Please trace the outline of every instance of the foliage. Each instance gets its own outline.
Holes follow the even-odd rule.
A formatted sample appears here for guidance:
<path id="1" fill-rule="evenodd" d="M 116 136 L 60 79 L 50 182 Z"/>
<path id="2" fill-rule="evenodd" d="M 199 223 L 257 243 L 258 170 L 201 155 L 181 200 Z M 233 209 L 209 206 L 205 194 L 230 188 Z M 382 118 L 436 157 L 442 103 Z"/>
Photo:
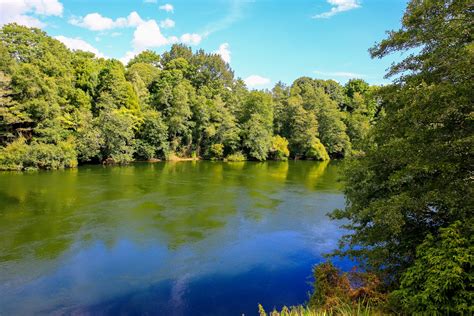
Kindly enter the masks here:
<path id="1" fill-rule="evenodd" d="M 355 270 L 348 273 L 343 273 L 330 262 L 327 262 L 317 265 L 313 268 L 314 280 L 314 290 L 310 298 L 309 306 L 316 309 L 317 308 L 330 311 L 340 306 L 344 306 L 348 305 L 354 307 L 362 303 L 375 307 L 380 306 L 386 302 L 386 296 L 381 293 L 380 280 L 374 274 L 365 272 L 359 272 Z"/>
<path id="2" fill-rule="evenodd" d="M 103 160 L 109 160 L 115 163 L 126 163 L 133 160 L 134 146 L 134 119 L 131 114 L 121 110 L 112 110 L 110 111 L 102 111 L 98 118 L 98 126 L 104 141 L 100 154 Z"/>
<path id="3" fill-rule="evenodd" d="M 472 314 L 474 310 L 474 293 L 474 274 L 473 270 L 474 256 L 474 244 L 473 223 L 467 226 L 467 231 L 462 231 L 462 223 L 458 221 L 446 228 L 441 228 L 437 238 L 430 234 L 417 249 L 417 255 L 413 265 L 402 275 L 400 288 L 392 293 L 393 299 L 404 308 L 406 313 L 445 314 Z"/>
<path id="4" fill-rule="evenodd" d="M 359 260 L 363 267 L 376 273 L 390 290 L 401 288 L 393 294 L 400 299 L 398 303 L 410 312 L 421 311 L 428 313 L 464 312 L 472 307 L 472 297 L 467 297 L 466 291 L 472 290 L 472 271 L 466 260 L 472 261 L 472 241 L 463 236 L 471 236 L 473 193 L 472 173 L 474 140 L 472 119 L 474 92 L 472 73 L 474 57 L 473 43 L 472 4 L 468 1 L 424 1 L 412 0 L 408 4 L 400 30 L 389 32 L 387 38 L 371 49 L 372 56 L 381 58 L 391 53 L 409 50 L 412 54 L 390 68 L 388 76 L 397 75 L 396 83 L 382 88 L 377 92 L 381 108 L 385 113 L 368 133 L 370 142 L 359 157 L 349 164 L 346 174 L 346 187 L 347 205 L 345 209 L 334 212 L 332 217 L 348 220 L 351 233 L 343 239 L 338 255 L 348 255 Z M 355 97 L 366 89 L 361 84 L 347 88 L 356 102 Z M 362 107 L 353 106 L 351 111 L 356 112 Z"/>
<path id="5" fill-rule="evenodd" d="M 168 135 L 168 128 L 163 119 L 160 112 L 153 110 L 148 110 L 143 112 L 143 120 L 136 134 L 136 156 L 140 159 L 144 159 L 148 160 L 154 158 L 166 158 L 169 150 L 169 145 L 167 137 Z"/>
<path id="6" fill-rule="evenodd" d="M 287 160 L 289 155 L 288 145 L 288 141 L 283 137 L 282 137 L 278 135 L 272 137 L 270 152 L 270 155 L 272 159 L 277 160 Z"/>
<path id="7" fill-rule="evenodd" d="M 24 137 L 24 146 L 58 146 L 70 142 L 76 159 L 79 163 L 89 162 L 124 163 L 139 160 L 199 157 L 214 159 L 242 160 L 246 158 L 256 160 L 297 158 L 325 160 L 330 157 L 344 157 L 350 153 L 351 142 L 362 142 L 371 126 L 374 113 L 367 110 L 368 106 L 375 104 L 371 86 L 362 81 L 354 81 L 346 88 L 334 81 L 317 80 L 305 77 L 299 78 L 289 88 L 279 82 L 272 91 L 249 91 L 242 80 L 234 77 L 234 73 L 219 55 L 198 50 L 194 52 L 185 45 L 173 45 L 169 51 L 162 54 L 146 50 L 137 55 L 125 67 L 119 60 L 98 58 L 91 53 L 80 51 L 70 51 L 60 42 L 38 29 L 8 23 L 0 29 L 0 149 L 5 153 L 15 148 L 16 141 Z M 46 162 L 33 164 L 39 168 L 53 168 L 64 165 Z M 23 155 L 15 163 L 4 164 L 3 168 L 19 168 Z M 63 166 L 76 166 L 67 163 Z"/>
<path id="8" fill-rule="evenodd" d="M 310 144 L 309 148 L 305 154 L 306 158 L 318 160 L 325 161 L 330 159 L 329 155 L 326 150 L 326 149 L 323 144 L 322 144 L 318 138 L 314 138 Z"/>
<path id="9" fill-rule="evenodd" d="M 225 161 L 234 162 L 238 162 L 245 161 L 247 159 L 245 155 L 241 152 L 235 152 L 237 153 L 229 154 L 225 159 Z"/>
<path id="10" fill-rule="evenodd" d="M 56 144 L 50 144 L 35 142 L 27 145 L 25 138 L 21 137 L 0 150 L 0 170 L 25 170 L 48 169 L 56 169 L 71 168 L 77 166 L 76 152 L 75 152 L 73 140 L 61 141 Z"/>
<path id="11" fill-rule="evenodd" d="M 224 145 L 222 144 L 212 144 L 210 147 L 210 153 L 211 159 L 220 159 L 223 157 L 224 153 Z"/>
<path id="12" fill-rule="evenodd" d="M 280 311 L 274 310 L 268 313 L 265 310 L 262 305 L 258 305 L 259 312 L 259 316 L 326 316 L 331 316 L 335 315 L 340 316 L 358 316 L 381 315 L 385 314 L 377 309 L 371 308 L 369 304 L 363 304 L 361 303 L 356 306 L 346 305 L 341 305 L 331 310 L 318 309 L 314 309 L 310 307 L 306 306 L 294 306 L 288 307 L 284 306 Z"/>

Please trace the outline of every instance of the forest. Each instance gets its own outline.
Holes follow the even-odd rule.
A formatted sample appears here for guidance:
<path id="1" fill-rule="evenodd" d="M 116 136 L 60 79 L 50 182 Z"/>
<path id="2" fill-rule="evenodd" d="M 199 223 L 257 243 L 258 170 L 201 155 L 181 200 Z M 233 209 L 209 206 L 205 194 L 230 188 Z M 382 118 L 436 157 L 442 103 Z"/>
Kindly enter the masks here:
<path id="1" fill-rule="evenodd" d="M 149 50 L 138 54 L 125 67 L 119 60 L 96 58 L 92 53 L 70 50 L 57 40 L 38 29 L 11 24 L 1 28 L 0 65 L 0 170 L 19 170 L 71 168 L 84 163 L 110 163 L 119 164 L 143 160 L 211 159 L 232 161 L 247 160 L 284 160 L 289 158 L 300 159 L 325 160 L 358 154 L 363 146 L 363 139 L 380 114 L 379 102 L 376 93 L 378 87 L 369 85 L 361 79 L 352 79 L 344 86 L 332 80 L 320 80 L 304 77 L 298 79 L 289 87 L 280 82 L 270 91 L 249 90 L 241 79 L 235 78 L 232 69 L 216 54 L 209 54 L 201 50 L 194 52 L 187 46 L 176 44 L 161 55 Z"/>
<path id="2" fill-rule="evenodd" d="M 278 82 L 271 91 L 249 90 L 218 55 L 177 45 L 161 55 L 145 50 L 124 66 L 119 60 L 97 58 L 91 53 L 72 51 L 40 30 L 12 24 L 5 25 L 0 31 L 0 170 L 19 170 L 71 168 L 84 163 L 124 163 L 143 160 L 213 159 L 230 161 L 303 159 L 322 160 L 346 158 L 344 177 L 346 206 L 331 213 L 331 218 L 343 221 L 348 232 L 340 241 L 340 247 L 329 256 L 351 258 L 361 270 L 342 273 L 330 261 L 314 267 L 315 288 L 307 307 L 293 310 L 295 315 L 321 310 L 336 315 L 340 306 L 349 306 L 349 314 L 368 303 L 376 314 L 469 315 L 474 313 L 473 155 L 474 144 L 473 103 L 474 25 L 472 1 L 436 1 L 410 0 L 408 4 L 399 30 L 389 31 L 384 39 L 374 45 L 369 52 L 374 59 L 402 53 L 402 58 L 388 69 L 387 76 L 394 82 L 386 86 L 372 86 L 360 79 L 351 79 L 344 86 L 334 81 L 301 77 L 288 86 Z M 280 314 L 290 315 L 287 308 Z"/>

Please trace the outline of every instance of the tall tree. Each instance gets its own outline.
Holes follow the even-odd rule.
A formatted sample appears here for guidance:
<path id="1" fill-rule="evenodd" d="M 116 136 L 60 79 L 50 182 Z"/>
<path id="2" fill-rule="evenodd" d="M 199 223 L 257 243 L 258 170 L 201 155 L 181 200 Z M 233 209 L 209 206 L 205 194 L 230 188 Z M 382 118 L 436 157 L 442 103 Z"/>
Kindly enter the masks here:
<path id="1" fill-rule="evenodd" d="M 402 281 L 398 299 L 405 312 L 440 312 L 466 314 L 473 313 L 472 296 L 466 296 L 459 292 L 466 288 L 472 289 L 472 262 L 446 266 L 443 275 L 469 273 L 470 279 L 466 285 L 466 278 L 426 278 L 422 262 L 428 260 L 430 265 L 439 264 L 436 260 L 442 257 L 432 248 L 441 245 L 451 249 L 445 251 L 460 251 L 453 248 L 469 246 L 472 256 L 472 243 L 458 240 L 456 236 L 469 236 L 473 223 L 473 152 L 474 144 L 472 119 L 474 94 L 473 78 L 472 74 L 474 55 L 472 38 L 474 24 L 472 17 L 473 7 L 471 1 L 432 1 L 412 0 L 408 4 L 400 30 L 389 32 L 388 37 L 370 50 L 373 57 L 381 58 L 393 52 L 410 51 L 410 55 L 402 61 L 392 66 L 387 75 L 399 77 L 394 84 L 381 89 L 382 105 L 386 114 L 370 133 L 373 144 L 366 152 L 365 156 L 354 161 L 347 173 L 347 208 L 334 213 L 334 218 L 349 219 L 352 233 L 344 238 L 341 253 L 355 256 L 370 269 L 379 273 L 388 284 L 396 287 L 400 285 L 400 279 L 416 279 L 417 283 Z M 444 301 L 436 298 L 437 288 L 458 298 L 447 310 Z M 419 297 L 423 290 L 423 300 L 414 304 L 408 296 Z M 452 230 L 452 236 L 445 235 Z"/>

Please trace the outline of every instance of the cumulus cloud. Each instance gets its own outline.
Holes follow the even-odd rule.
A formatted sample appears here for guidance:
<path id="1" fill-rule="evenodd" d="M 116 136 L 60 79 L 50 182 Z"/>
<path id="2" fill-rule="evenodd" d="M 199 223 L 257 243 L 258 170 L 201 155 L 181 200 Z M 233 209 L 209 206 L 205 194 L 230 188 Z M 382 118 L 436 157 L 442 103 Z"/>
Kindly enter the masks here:
<path id="1" fill-rule="evenodd" d="M 174 12 L 174 8 L 173 5 L 172 5 L 168 3 L 160 6 L 159 5 L 159 9 L 163 10 L 167 12 Z"/>
<path id="2" fill-rule="evenodd" d="M 196 45 L 200 43 L 202 39 L 202 36 L 198 34 L 194 33 L 184 33 L 180 38 L 180 42 L 191 45 Z"/>
<path id="3" fill-rule="evenodd" d="M 168 18 L 162 21 L 160 21 L 160 27 L 165 28 L 173 28 L 175 26 L 175 22 L 171 19 Z"/>
<path id="4" fill-rule="evenodd" d="M 129 61 L 141 52 L 142 51 L 128 51 L 123 57 L 119 59 L 124 65 L 127 65 Z"/>
<path id="5" fill-rule="evenodd" d="M 230 63 L 231 59 L 231 55 L 230 46 L 228 43 L 224 43 L 219 46 L 219 48 L 213 53 L 220 55 L 223 60 L 227 63 Z"/>
<path id="6" fill-rule="evenodd" d="M 180 42 L 191 45 L 195 45 L 199 44 L 202 38 L 199 34 L 191 33 L 186 33 L 179 37 L 177 36 L 171 36 L 167 37 L 163 35 L 159 26 L 155 20 L 149 20 L 142 23 L 135 29 L 132 42 L 133 50 L 126 53 L 120 60 L 122 63 L 127 64 L 129 60 L 145 49 L 156 48 Z"/>
<path id="7" fill-rule="evenodd" d="M 57 0 L 0 0 L 1 7 L 0 14 L 0 25 L 14 22 L 31 27 L 43 27 L 46 25 L 36 17 L 30 15 L 34 14 L 42 16 L 62 16 L 63 10 L 63 5 Z"/>
<path id="8" fill-rule="evenodd" d="M 361 78 L 366 77 L 365 75 L 357 73 L 349 72 L 337 71 L 333 72 L 329 72 L 317 71 L 318 70 L 312 72 L 316 73 L 315 74 L 324 76 L 328 77 L 349 78 Z"/>
<path id="9" fill-rule="evenodd" d="M 75 17 L 70 19 L 69 22 L 74 25 L 88 29 L 94 31 L 101 31 L 110 30 L 115 28 L 134 27 L 138 26 L 144 22 L 141 18 L 137 12 L 133 11 L 126 17 L 120 17 L 115 20 L 103 16 L 99 13 L 91 13 L 79 18 Z"/>
<path id="10" fill-rule="evenodd" d="M 249 87 L 251 88 L 254 87 L 263 86 L 268 84 L 272 81 L 268 78 L 257 75 L 252 75 L 244 79 L 245 84 Z"/>
<path id="11" fill-rule="evenodd" d="M 355 9 L 360 8 L 360 1 L 358 0 L 327 0 L 328 3 L 332 6 L 330 10 L 314 16 L 312 17 L 317 19 L 324 18 L 329 18 L 339 13 Z"/>
<path id="12" fill-rule="evenodd" d="M 169 40 L 162 34 L 160 28 L 155 20 L 149 20 L 139 25 L 134 32 L 132 43 L 136 50 L 144 49 L 151 47 L 158 47 L 163 46 L 169 44 Z"/>
<path id="13" fill-rule="evenodd" d="M 66 45 L 69 49 L 74 50 L 80 50 L 90 52 L 95 54 L 96 56 L 101 57 L 105 57 L 100 51 L 85 41 L 79 38 L 71 38 L 60 35 L 61 36 L 55 36 L 54 38 L 60 41 Z"/>

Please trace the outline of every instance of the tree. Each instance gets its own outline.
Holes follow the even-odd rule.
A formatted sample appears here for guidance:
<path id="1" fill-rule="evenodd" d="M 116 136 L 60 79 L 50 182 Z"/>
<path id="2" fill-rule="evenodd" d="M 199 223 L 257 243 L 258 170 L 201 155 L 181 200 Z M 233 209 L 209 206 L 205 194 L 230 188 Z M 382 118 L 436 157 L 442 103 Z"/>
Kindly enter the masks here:
<path id="1" fill-rule="evenodd" d="M 351 141 L 359 143 L 366 137 L 368 124 L 374 122 L 371 109 L 377 109 L 372 101 L 374 89 L 361 81 L 354 81 L 346 88 L 331 80 L 319 80 L 306 77 L 298 78 L 289 88 L 279 82 L 272 91 L 249 91 L 242 80 L 234 77 L 233 69 L 216 54 L 200 50 L 194 51 L 186 45 L 176 44 L 161 55 L 150 50 L 143 51 L 130 60 L 126 68 L 119 60 L 99 58 L 89 52 L 69 50 L 64 44 L 38 29 L 7 23 L 0 30 L 0 151 L 11 158 L 4 166 L 15 168 L 50 168 L 75 165 L 74 160 L 80 163 L 105 161 L 126 162 L 136 159 L 166 158 L 174 155 L 236 160 L 249 159 L 286 159 L 290 154 L 296 158 L 326 160 L 331 156 L 342 157 L 349 153 Z M 36 162 L 27 162 L 28 154 L 33 149 L 43 153 Z M 50 159 L 56 150 L 66 150 L 57 154 L 70 162 L 65 163 Z"/>
<path id="2" fill-rule="evenodd" d="M 273 109 L 271 96 L 263 92 L 253 91 L 248 95 L 244 105 L 241 120 L 243 126 L 242 130 L 243 136 L 243 144 L 252 158 L 259 160 L 265 160 L 270 149 L 273 126 Z"/>
<path id="3" fill-rule="evenodd" d="M 139 103 L 138 98 L 130 82 L 127 82 L 125 75 L 125 69 L 120 61 L 111 59 L 113 60 L 107 60 L 104 67 L 99 74 L 99 83 L 97 89 L 97 95 L 95 99 L 96 103 L 96 112 L 107 108 L 104 107 L 111 107 L 111 109 L 117 109 L 124 108 L 139 112 Z M 109 102 L 104 102 L 105 98 Z"/>
<path id="4" fill-rule="evenodd" d="M 287 112 L 288 116 L 286 126 L 286 132 L 282 134 L 289 140 L 290 151 L 295 158 L 307 157 L 312 145 L 318 137 L 318 123 L 315 115 L 313 112 L 309 112 L 304 109 L 302 105 L 302 98 L 299 96 L 293 96 L 288 99 L 288 108 Z"/>
<path id="5" fill-rule="evenodd" d="M 321 141 L 327 150 L 329 155 L 335 157 L 343 157 L 350 153 L 351 149 L 351 145 L 350 140 L 346 132 L 347 128 L 343 121 L 344 115 L 339 111 L 335 102 L 331 100 L 326 100 L 321 105 L 317 115 L 319 124 L 318 128 Z"/>
<path id="6" fill-rule="evenodd" d="M 127 65 L 127 68 L 131 68 L 133 65 L 138 64 L 145 64 L 150 65 L 154 67 L 158 67 L 158 69 L 161 65 L 160 62 L 161 58 L 160 55 L 150 50 L 146 50 L 141 52 L 130 60 Z"/>
<path id="7" fill-rule="evenodd" d="M 369 133 L 373 143 L 366 151 L 365 156 L 357 159 L 350 165 L 346 174 L 347 207 L 332 214 L 335 218 L 351 220 L 348 227 L 353 233 L 344 238 L 339 254 L 356 256 L 365 267 L 378 273 L 391 289 L 398 287 L 401 281 L 405 297 L 412 296 L 410 310 L 445 311 L 444 299 L 435 299 L 432 292 L 423 292 L 431 288 L 434 277 L 428 274 L 440 272 L 428 270 L 418 275 L 422 262 L 428 257 L 443 258 L 450 249 L 434 250 L 448 238 L 443 235 L 444 229 L 459 221 L 455 230 L 462 236 L 469 236 L 472 223 L 473 188 L 472 181 L 473 153 L 473 128 L 472 119 L 474 92 L 472 73 L 474 57 L 473 42 L 472 6 L 469 1 L 422 1 L 414 0 L 409 2 L 400 30 L 390 32 L 387 38 L 370 50 L 373 57 L 383 57 L 393 52 L 410 50 L 414 53 L 389 69 L 388 76 L 399 75 L 394 84 L 381 89 L 382 106 L 386 114 Z M 458 273 L 472 273 L 469 266 L 458 266 L 453 262 L 443 268 L 444 277 Z M 458 280 L 462 285 L 448 285 L 451 297 L 463 297 L 462 290 L 473 285 Z M 419 259 L 414 256 L 419 245 Z M 467 243 L 458 243 L 459 247 L 464 248 Z M 415 287 L 411 278 L 416 278 L 417 283 Z M 420 297 L 427 298 L 421 303 Z"/>
<path id="8" fill-rule="evenodd" d="M 136 134 L 136 156 L 140 159 L 144 159 L 148 160 L 154 158 L 167 158 L 169 152 L 168 133 L 168 127 L 165 123 L 160 112 L 153 110 L 149 110 L 143 113 L 143 121 Z"/>
<path id="9" fill-rule="evenodd" d="M 100 155 L 103 161 L 111 160 L 111 162 L 120 164 L 127 163 L 132 161 L 135 147 L 134 132 L 134 128 L 136 125 L 136 121 L 134 116 L 130 112 L 125 109 L 120 110 L 112 109 L 101 111 L 97 119 L 97 126 L 100 131 L 104 141 L 102 146 Z"/>
<path id="10" fill-rule="evenodd" d="M 269 151 L 271 147 L 271 139 L 272 135 L 270 130 L 265 127 L 265 120 L 261 115 L 257 113 L 253 113 L 248 121 L 245 122 L 243 126 L 243 144 L 244 148 L 248 151 L 250 157 L 260 161 L 266 160 Z"/>

